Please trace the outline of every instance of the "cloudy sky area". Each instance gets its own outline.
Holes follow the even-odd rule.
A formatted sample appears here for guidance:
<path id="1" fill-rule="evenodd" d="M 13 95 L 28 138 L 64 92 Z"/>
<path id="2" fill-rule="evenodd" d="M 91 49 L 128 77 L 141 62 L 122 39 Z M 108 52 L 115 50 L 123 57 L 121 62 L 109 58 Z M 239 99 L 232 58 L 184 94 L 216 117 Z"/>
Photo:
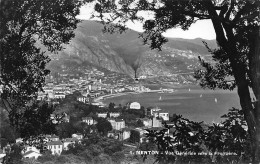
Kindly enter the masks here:
<path id="1" fill-rule="evenodd" d="M 179 28 L 171 29 L 167 31 L 163 34 L 165 37 L 180 38 L 191 39 L 200 38 L 207 39 L 212 40 L 210 39 L 215 39 L 215 32 L 213 28 L 213 26 L 210 20 L 200 20 L 202 21 L 197 21 L 194 25 L 193 23 L 189 29 L 190 30 L 184 31 Z M 93 6 L 89 5 L 86 5 L 80 9 L 80 15 L 77 17 L 80 19 L 87 20 L 91 20 L 90 17 L 90 16 L 93 11 Z M 140 22 L 134 22 L 136 23 L 130 22 L 127 23 L 128 28 L 130 28 L 136 31 L 143 32 L 142 25 Z"/>

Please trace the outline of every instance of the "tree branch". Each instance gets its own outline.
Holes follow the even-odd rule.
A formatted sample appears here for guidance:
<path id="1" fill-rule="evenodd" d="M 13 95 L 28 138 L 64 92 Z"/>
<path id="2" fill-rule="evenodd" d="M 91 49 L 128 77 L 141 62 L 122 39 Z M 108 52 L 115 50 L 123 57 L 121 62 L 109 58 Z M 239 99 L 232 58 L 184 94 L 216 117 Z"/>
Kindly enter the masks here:
<path id="1" fill-rule="evenodd" d="M 216 39 L 219 45 L 224 48 L 227 49 L 227 40 L 225 36 L 225 34 L 218 15 L 215 9 L 214 10 L 214 6 L 211 1 L 212 0 L 208 0 L 206 4 L 209 14 L 210 16 L 211 14 L 211 18 L 213 25 L 213 26 L 215 30 L 216 35 Z"/>
<path id="2" fill-rule="evenodd" d="M 235 0 L 231 0 L 231 4 L 226 14 L 225 19 L 228 20 L 230 16 L 231 12 L 234 7 Z"/>

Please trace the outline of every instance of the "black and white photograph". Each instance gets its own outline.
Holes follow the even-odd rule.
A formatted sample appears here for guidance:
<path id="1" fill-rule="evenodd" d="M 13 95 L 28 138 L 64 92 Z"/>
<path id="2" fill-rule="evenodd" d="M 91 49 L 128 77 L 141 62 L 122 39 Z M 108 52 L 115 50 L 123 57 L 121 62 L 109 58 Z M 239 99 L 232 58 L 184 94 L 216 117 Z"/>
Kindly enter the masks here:
<path id="1" fill-rule="evenodd" d="M 0 0 L 0 164 L 260 164 L 260 0 Z"/>

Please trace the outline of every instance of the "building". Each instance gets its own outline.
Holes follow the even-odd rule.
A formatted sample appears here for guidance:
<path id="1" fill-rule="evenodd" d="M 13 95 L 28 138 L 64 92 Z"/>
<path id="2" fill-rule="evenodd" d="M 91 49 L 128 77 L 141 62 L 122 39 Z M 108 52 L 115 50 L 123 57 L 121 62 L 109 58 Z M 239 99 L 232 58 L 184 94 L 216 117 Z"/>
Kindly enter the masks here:
<path id="1" fill-rule="evenodd" d="M 63 93 L 55 93 L 54 98 L 58 99 L 62 99 L 65 98 L 66 95 Z"/>
<path id="2" fill-rule="evenodd" d="M 90 125 L 96 124 L 96 121 L 91 117 L 83 117 L 82 120 L 82 122 L 84 122 L 88 124 L 89 125 Z"/>
<path id="3" fill-rule="evenodd" d="M 122 140 L 120 141 L 125 140 L 129 138 L 130 138 L 131 131 L 130 133 L 131 129 L 127 128 L 122 128 L 119 134 L 119 140 Z"/>
<path id="4" fill-rule="evenodd" d="M 156 112 L 163 110 L 157 107 L 148 107 L 146 110 L 146 115 L 149 116 L 153 116 L 153 113 Z"/>
<path id="5" fill-rule="evenodd" d="M 23 158 L 31 158 L 38 159 L 38 157 L 42 155 L 41 153 L 30 150 L 31 151 L 27 151 L 27 152 L 23 154 Z"/>
<path id="6" fill-rule="evenodd" d="M 162 127 L 162 120 L 159 118 L 153 117 L 152 120 L 152 127 Z"/>
<path id="7" fill-rule="evenodd" d="M 117 139 L 119 139 L 120 133 L 120 131 L 118 130 L 112 129 L 112 130 L 108 132 L 107 137 Z"/>
<path id="8" fill-rule="evenodd" d="M 132 102 L 132 104 L 131 102 L 129 108 L 132 109 L 141 109 L 141 107 L 140 103 L 136 102 Z"/>
<path id="9" fill-rule="evenodd" d="M 75 144 L 78 140 L 77 138 L 66 138 L 63 142 L 63 148 L 64 150 L 68 150 L 68 146 L 71 144 Z"/>
<path id="10" fill-rule="evenodd" d="M 120 113 L 118 112 L 113 112 L 109 113 L 109 116 L 112 117 L 119 117 L 120 115 Z"/>
<path id="11" fill-rule="evenodd" d="M 51 141 L 59 141 L 59 137 L 55 135 L 52 135 L 48 137 L 48 140 Z"/>
<path id="12" fill-rule="evenodd" d="M 47 149 L 51 151 L 54 156 L 56 153 L 56 155 L 60 155 L 63 149 L 63 143 L 60 141 L 50 141 L 52 142 L 48 142 L 47 145 Z"/>
<path id="13" fill-rule="evenodd" d="M 117 130 L 121 130 L 121 129 L 125 128 L 125 121 L 122 119 L 108 119 L 108 120 L 111 124 L 113 129 Z"/>
<path id="14" fill-rule="evenodd" d="M 139 118 L 139 120 L 141 120 L 144 126 L 147 127 L 152 127 L 152 119 L 146 118 Z"/>
<path id="15" fill-rule="evenodd" d="M 5 158 L 6 154 L 3 148 L 2 150 L 0 147 L 0 164 L 2 161 L 4 156 Z"/>
<path id="16" fill-rule="evenodd" d="M 38 149 L 34 146 L 25 146 L 25 147 L 23 151 L 25 153 L 31 151 L 35 152 L 40 153 L 40 150 Z"/>
<path id="17" fill-rule="evenodd" d="M 89 97 L 82 96 L 78 96 L 77 98 L 77 102 L 78 101 L 85 103 L 89 103 L 89 99 L 90 101 Z"/>
<path id="18" fill-rule="evenodd" d="M 167 112 L 157 111 L 159 112 L 153 112 L 153 116 L 156 117 L 162 118 L 164 121 L 169 121 L 169 113 Z"/>
<path id="19" fill-rule="evenodd" d="M 97 116 L 100 117 L 106 118 L 107 117 L 107 113 L 97 113 Z"/>
<path id="20" fill-rule="evenodd" d="M 72 134 L 72 138 L 77 138 L 79 140 L 83 139 L 83 134 L 79 133 L 74 133 L 76 134 Z"/>

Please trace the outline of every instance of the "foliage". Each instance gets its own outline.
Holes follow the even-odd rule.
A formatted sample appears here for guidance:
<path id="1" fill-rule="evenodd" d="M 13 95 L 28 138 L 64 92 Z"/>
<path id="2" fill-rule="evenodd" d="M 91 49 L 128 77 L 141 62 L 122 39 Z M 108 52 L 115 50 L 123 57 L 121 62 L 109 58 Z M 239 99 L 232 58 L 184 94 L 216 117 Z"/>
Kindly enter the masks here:
<path id="1" fill-rule="evenodd" d="M 124 152 L 118 152 L 120 151 L 116 152 L 111 156 L 112 161 L 115 163 L 121 163 L 121 161 L 123 161 L 125 157 L 125 156 Z"/>
<path id="2" fill-rule="evenodd" d="M 9 143 L 15 143 L 15 140 L 17 136 L 15 131 L 13 127 L 9 125 L 3 127 L 1 127 L 0 132 L 1 136 L 0 140 L 1 138 L 1 148 L 6 146 L 8 142 Z"/>
<path id="3" fill-rule="evenodd" d="M 188 162 L 203 161 L 208 164 L 209 160 L 215 162 L 223 162 L 229 160 L 239 162 L 248 160 L 250 156 L 248 135 L 248 131 L 246 129 L 247 126 L 243 117 L 243 113 L 239 110 L 234 108 L 229 110 L 228 114 L 223 115 L 222 118 L 226 118 L 221 124 L 205 125 L 201 122 L 200 123 L 191 121 L 187 119 L 183 118 L 179 115 L 175 115 L 172 122 L 172 126 L 164 124 L 165 128 L 161 130 L 151 130 L 147 129 L 148 133 L 147 136 L 151 143 L 155 143 L 157 148 L 160 153 L 155 155 L 158 161 L 163 163 L 178 161 Z M 216 153 L 224 153 L 228 152 L 237 153 L 233 156 L 227 156 L 213 155 Z M 176 154 L 177 152 L 182 153 L 194 153 L 197 155 L 193 156 L 183 157 Z M 208 152 L 212 153 L 212 156 L 196 156 L 200 153 L 208 153 Z M 174 156 L 168 154 L 165 152 L 172 152 Z M 146 148 L 145 145 L 141 147 L 142 149 Z M 145 155 L 144 159 L 148 157 Z"/>
<path id="4" fill-rule="evenodd" d="M 3 164 L 13 164 L 22 163 L 22 155 L 21 153 L 23 148 L 20 146 L 16 144 L 14 144 L 8 149 L 10 150 L 6 150 L 6 155 L 3 159 Z"/>
<path id="5" fill-rule="evenodd" d="M 50 105 L 46 102 L 35 102 L 30 106 L 25 107 L 24 112 L 15 115 L 16 119 L 20 121 L 16 123 L 15 120 L 9 119 L 12 121 L 10 122 L 15 122 L 15 128 L 16 127 L 18 127 L 21 137 L 26 139 L 32 137 L 37 136 L 41 134 L 53 134 L 55 131 L 55 125 L 50 117 L 50 116 L 54 111 L 54 109 L 52 105 Z M 11 118 L 13 118 L 12 115 Z"/>
<path id="6" fill-rule="evenodd" d="M 110 131 L 112 130 L 112 126 L 110 122 L 103 118 L 98 118 L 96 126 L 98 131 L 99 132 L 103 135 L 106 136 L 109 130 Z"/>
<path id="7" fill-rule="evenodd" d="M 69 145 L 68 150 L 62 152 L 62 155 L 66 155 L 71 154 L 81 157 L 83 157 L 86 161 L 96 163 L 102 163 L 102 161 L 106 158 L 108 163 L 112 163 L 110 156 L 114 158 L 113 159 L 117 158 L 118 159 L 123 159 L 121 158 L 125 156 L 124 155 L 120 157 L 116 157 L 116 154 L 120 154 L 120 153 L 123 149 L 123 144 L 117 140 L 106 138 L 108 137 L 104 137 L 97 135 L 99 134 L 89 134 L 86 139 L 83 139 L 81 143 L 77 143 L 75 144 Z"/>
<path id="8" fill-rule="evenodd" d="M 139 131 L 133 130 L 132 131 L 131 129 L 130 134 L 129 142 L 134 143 L 139 143 L 140 141 L 140 135 Z"/>
<path id="9" fill-rule="evenodd" d="M 6 100 L 5 104 L 9 102 L 8 107 L 15 107 L 14 104 L 24 105 L 25 102 L 35 97 L 37 92 L 42 89 L 45 76 L 50 72 L 44 68 L 50 60 L 44 51 L 47 50 L 41 48 L 42 46 L 46 47 L 48 51 L 53 52 L 62 49 L 63 43 L 68 43 L 70 39 L 75 36 L 73 31 L 77 26 L 78 21 L 75 17 L 79 14 L 79 8 L 83 2 L 79 1 L 68 1 L 64 0 L 59 2 L 53 1 L 43 1 L 37 0 L 33 1 L 23 0 L 19 1 L 13 0 L 2 0 L 0 5 L 1 7 L 0 18 L 1 16 L 0 24 L 2 28 L 1 30 L 0 37 L 1 46 L 0 50 L 2 53 L 0 60 L 1 64 L 0 65 L 1 74 L 0 79 L 0 85 L 3 86 L 3 92 L 1 95 L 1 100 Z"/>
<path id="10" fill-rule="evenodd" d="M 46 164 L 49 163 L 64 164 L 64 163 L 69 164 L 73 164 L 77 163 L 84 164 L 86 163 L 84 158 L 82 157 L 71 154 L 65 154 L 67 155 L 62 155 L 58 156 L 54 155 L 44 155 L 39 157 L 38 160 L 39 161 L 42 163 Z"/>
<path id="11" fill-rule="evenodd" d="M 202 69 L 196 71 L 194 77 L 199 80 L 202 87 L 213 89 L 219 88 L 232 90 L 237 87 L 240 104 L 248 125 L 249 132 L 251 143 L 252 162 L 259 163 L 260 159 L 260 150 L 259 146 L 260 140 L 260 125 L 259 116 L 260 105 L 258 102 L 260 98 L 259 86 L 260 82 L 260 76 L 258 76 L 260 68 L 260 60 L 259 56 L 260 52 L 260 32 L 259 19 L 260 1 L 226 0 L 221 1 L 215 0 L 176 0 L 172 1 L 166 0 L 158 0 L 150 1 L 146 0 L 128 1 L 115 1 L 103 0 L 97 2 L 95 6 L 96 16 L 102 20 L 105 25 L 104 31 L 112 33 L 117 32 L 121 33 L 126 30 L 126 23 L 129 21 L 141 21 L 143 24 L 144 32 L 139 36 L 143 38 L 144 44 L 148 44 L 150 48 L 162 50 L 162 45 L 168 40 L 161 35 L 169 29 L 179 27 L 186 30 L 197 21 L 207 19 L 211 21 L 216 34 L 216 38 L 219 48 L 212 50 L 205 44 L 212 56 L 214 62 L 207 62 L 201 56 L 199 59 Z M 150 19 L 145 19 L 146 13 L 151 15 Z M 254 96 L 250 95 L 250 87 L 253 91 Z M 252 97 L 256 97 L 258 101 L 254 101 Z M 144 14 L 139 14 L 142 12 L 147 12 Z"/>
<path id="12" fill-rule="evenodd" d="M 136 126 L 139 127 L 143 127 L 145 125 L 143 123 L 139 118 L 136 123 Z"/>

